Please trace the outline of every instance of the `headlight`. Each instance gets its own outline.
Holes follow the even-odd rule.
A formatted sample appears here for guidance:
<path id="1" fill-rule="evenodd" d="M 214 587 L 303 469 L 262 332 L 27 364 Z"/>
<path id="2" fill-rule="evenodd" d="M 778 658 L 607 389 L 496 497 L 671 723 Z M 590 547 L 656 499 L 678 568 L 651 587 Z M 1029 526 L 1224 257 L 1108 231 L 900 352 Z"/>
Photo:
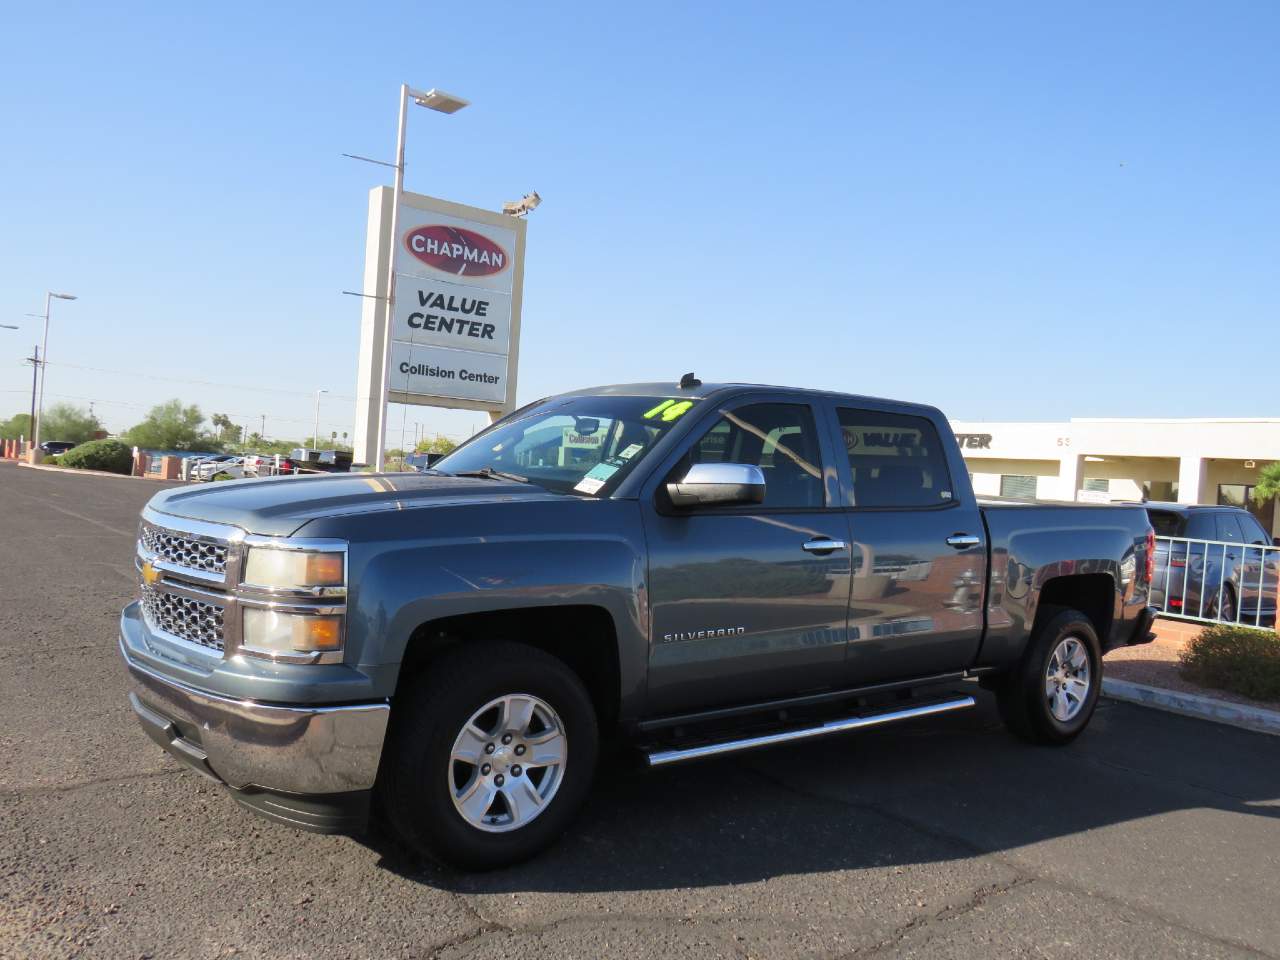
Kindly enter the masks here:
<path id="1" fill-rule="evenodd" d="M 343 616 L 339 614 L 327 614 L 321 615 L 280 612 L 265 608 L 245 607 L 243 611 L 241 646 L 255 652 L 289 656 L 341 650 L 343 642 Z"/>
<path id="2" fill-rule="evenodd" d="M 320 587 L 340 587 L 345 585 L 345 554 L 342 550 L 318 551 L 252 546 L 248 550 L 243 578 L 243 584 L 271 589 L 302 589 Z"/>

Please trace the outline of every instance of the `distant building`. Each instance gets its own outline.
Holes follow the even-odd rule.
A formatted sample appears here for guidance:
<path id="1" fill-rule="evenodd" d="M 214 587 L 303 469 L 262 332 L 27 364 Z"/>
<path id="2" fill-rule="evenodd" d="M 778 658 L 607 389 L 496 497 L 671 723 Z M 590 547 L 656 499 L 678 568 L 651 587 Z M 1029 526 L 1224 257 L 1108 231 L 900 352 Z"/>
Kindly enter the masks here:
<path id="1" fill-rule="evenodd" d="M 1280 418 L 1217 419 L 1213 418 L 1165 419 L 1074 418 L 1065 422 L 1011 422 L 951 421 L 978 495 L 1065 500 L 1165 500 L 1185 503 L 1224 504 L 1248 508 L 1274 536 L 1279 532 L 1274 501 L 1260 508 L 1250 499 L 1260 468 L 1280 459 Z"/>

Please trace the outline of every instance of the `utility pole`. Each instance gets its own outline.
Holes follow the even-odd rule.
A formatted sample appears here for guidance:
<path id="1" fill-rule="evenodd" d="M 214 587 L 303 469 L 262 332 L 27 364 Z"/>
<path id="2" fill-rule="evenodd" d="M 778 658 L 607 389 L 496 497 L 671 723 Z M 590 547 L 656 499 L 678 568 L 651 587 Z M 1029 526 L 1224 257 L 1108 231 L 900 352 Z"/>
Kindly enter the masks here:
<path id="1" fill-rule="evenodd" d="M 32 363 L 33 373 L 31 407 L 29 430 L 29 438 L 34 437 L 35 422 L 36 414 L 36 401 L 38 377 L 38 373 L 40 365 L 40 355 L 39 344 L 33 345 L 33 356 L 26 358 L 26 362 Z"/>
<path id="2" fill-rule="evenodd" d="M 261 439 L 265 440 L 265 413 L 261 417 L 261 429 L 259 435 Z"/>

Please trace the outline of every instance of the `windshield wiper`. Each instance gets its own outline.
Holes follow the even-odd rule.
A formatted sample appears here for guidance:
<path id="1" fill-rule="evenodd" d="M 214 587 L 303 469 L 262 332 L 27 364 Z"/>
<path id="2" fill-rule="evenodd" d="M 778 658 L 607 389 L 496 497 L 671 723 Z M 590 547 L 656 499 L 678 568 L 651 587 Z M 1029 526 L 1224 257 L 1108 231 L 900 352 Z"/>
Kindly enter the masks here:
<path id="1" fill-rule="evenodd" d="M 531 483 L 530 478 L 494 469 L 490 467 L 484 467 L 476 470 L 463 471 L 447 474 L 456 477 L 473 477 L 487 479 L 493 479 L 513 481 L 523 483 Z"/>

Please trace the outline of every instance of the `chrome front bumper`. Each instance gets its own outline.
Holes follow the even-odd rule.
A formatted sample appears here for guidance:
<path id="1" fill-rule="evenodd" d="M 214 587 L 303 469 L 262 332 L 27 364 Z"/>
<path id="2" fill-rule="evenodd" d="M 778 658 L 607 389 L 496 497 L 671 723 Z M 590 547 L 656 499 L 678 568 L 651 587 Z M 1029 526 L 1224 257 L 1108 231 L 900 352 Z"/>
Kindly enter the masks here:
<path id="1" fill-rule="evenodd" d="M 119 645 L 131 679 L 130 702 L 146 733 L 163 748 L 199 772 L 238 791 L 305 795 L 349 793 L 368 790 L 374 786 L 390 711 L 387 702 L 338 706 L 281 706 L 223 697 L 161 675 L 132 656 L 123 631 Z"/>

